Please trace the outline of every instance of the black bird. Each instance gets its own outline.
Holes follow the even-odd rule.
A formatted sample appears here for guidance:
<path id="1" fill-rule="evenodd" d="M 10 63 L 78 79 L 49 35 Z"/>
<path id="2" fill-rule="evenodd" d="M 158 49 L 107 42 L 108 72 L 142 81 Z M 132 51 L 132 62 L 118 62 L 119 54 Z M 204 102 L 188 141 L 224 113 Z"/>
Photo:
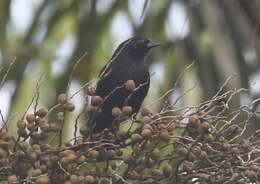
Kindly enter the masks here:
<path id="1" fill-rule="evenodd" d="M 150 49 L 159 46 L 159 44 L 154 43 L 147 39 L 138 37 L 133 37 L 121 43 L 116 50 L 112 56 L 109 62 L 104 66 L 99 75 L 99 80 L 97 83 L 96 94 L 104 99 L 107 98 L 104 102 L 101 108 L 101 113 L 95 117 L 94 133 L 98 133 L 102 131 L 106 128 L 111 128 L 114 118 L 112 115 L 112 107 L 118 107 L 120 108 L 124 105 L 128 105 L 132 107 L 134 113 L 138 112 L 143 101 L 149 89 L 150 77 L 148 67 L 145 63 L 145 58 L 148 53 Z M 132 93 L 128 91 L 123 87 L 122 87 L 127 80 L 133 80 L 136 87 L 140 86 L 140 88 Z"/>

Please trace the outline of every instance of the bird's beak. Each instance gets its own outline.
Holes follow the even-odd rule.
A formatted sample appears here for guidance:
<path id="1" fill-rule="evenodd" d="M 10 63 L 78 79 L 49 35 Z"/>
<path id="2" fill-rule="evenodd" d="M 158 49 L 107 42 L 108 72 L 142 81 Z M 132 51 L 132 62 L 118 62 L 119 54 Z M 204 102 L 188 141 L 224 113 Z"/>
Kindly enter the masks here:
<path id="1" fill-rule="evenodd" d="M 161 44 L 152 42 L 151 40 L 147 45 L 148 49 L 151 49 L 155 47 L 161 46 Z"/>

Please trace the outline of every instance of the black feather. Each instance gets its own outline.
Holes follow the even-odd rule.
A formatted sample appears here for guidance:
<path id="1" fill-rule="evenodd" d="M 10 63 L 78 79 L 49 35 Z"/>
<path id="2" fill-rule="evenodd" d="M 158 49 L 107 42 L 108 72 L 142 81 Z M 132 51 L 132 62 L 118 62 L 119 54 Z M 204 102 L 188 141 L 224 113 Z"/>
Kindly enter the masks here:
<path id="1" fill-rule="evenodd" d="M 112 108 L 115 107 L 120 107 L 120 108 L 124 105 L 130 105 L 133 109 L 133 114 L 138 112 L 145 97 L 149 89 L 150 79 L 148 67 L 145 63 L 145 58 L 148 52 L 152 47 L 148 46 L 151 42 L 146 39 L 135 37 L 127 40 L 120 44 L 114 53 L 111 59 L 100 72 L 99 79 L 96 90 L 96 95 L 100 96 L 105 99 L 106 99 L 101 109 L 101 113 L 95 117 L 95 122 L 94 133 L 100 132 L 107 128 L 111 128 L 114 118 L 112 115 Z M 142 86 L 132 94 L 123 87 L 122 87 L 127 80 L 134 80 L 136 87 Z M 126 101 L 129 96 L 130 94 L 130 98 Z M 112 94 L 110 93 L 115 90 Z"/>

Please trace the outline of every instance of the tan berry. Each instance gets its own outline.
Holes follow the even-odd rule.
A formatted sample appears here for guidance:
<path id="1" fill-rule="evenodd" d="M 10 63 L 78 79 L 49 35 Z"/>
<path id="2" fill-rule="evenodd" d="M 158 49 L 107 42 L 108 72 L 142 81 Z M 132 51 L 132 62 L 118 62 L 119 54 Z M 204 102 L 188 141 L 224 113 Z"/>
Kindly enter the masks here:
<path id="1" fill-rule="evenodd" d="M 136 134 L 132 134 L 131 136 L 131 140 L 134 142 L 140 142 L 142 140 L 142 136 L 138 134 L 134 133 Z"/>
<path id="2" fill-rule="evenodd" d="M 128 137 L 127 131 L 120 129 L 119 131 L 118 129 L 117 135 L 119 138 L 124 139 Z"/>
<path id="3" fill-rule="evenodd" d="M 91 99 L 91 105 L 95 106 L 96 107 L 101 107 L 104 101 L 102 97 L 98 96 L 93 96 Z"/>
<path id="4" fill-rule="evenodd" d="M 23 130 L 26 128 L 26 122 L 22 120 L 18 120 L 17 123 L 17 128 Z"/>
<path id="5" fill-rule="evenodd" d="M 18 179 L 16 175 L 13 175 L 9 176 L 7 180 L 8 180 L 8 184 L 18 184 Z"/>
<path id="6" fill-rule="evenodd" d="M 260 171 L 260 167 L 254 164 L 250 166 L 249 169 L 252 170 L 256 172 Z"/>
<path id="7" fill-rule="evenodd" d="M 206 159 L 208 155 L 207 152 L 203 151 L 201 151 L 201 153 L 199 157 L 202 159 Z"/>
<path id="8" fill-rule="evenodd" d="M 81 135 L 86 136 L 89 134 L 89 130 L 87 126 L 85 125 L 84 125 L 80 127 L 80 131 L 79 129 Z"/>
<path id="9" fill-rule="evenodd" d="M 149 124 L 145 124 L 143 127 L 143 129 L 150 129 L 152 132 L 153 129 L 151 125 Z"/>
<path id="10" fill-rule="evenodd" d="M 95 88 L 92 86 L 91 86 L 88 85 L 84 87 L 84 90 L 85 94 L 89 95 L 90 96 L 94 96 L 95 94 Z"/>
<path id="11" fill-rule="evenodd" d="M 85 175 L 85 180 L 86 184 L 93 184 L 95 182 L 95 178 L 93 176 L 89 175 L 87 175 L 86 177 Z"/>
<path id="12" fill-rule="evenodd" d="M 193 128 L 198 128 L 200 125 L 200 120 L 198 116 L 196 115 L 194 115 L 190 117 L 189 120 L 189 126 Z"/>
<path id="13" fill-rule="evenodd" d="M 70 180 L 72 184 L 78 184 L 79 183 L 78 176 L 74 174 L 70 175 Z"/>
<path id="14" fill-rule="evenodd" d="M 158 159 L 160 156 L 160 149 L 156 148 L 154 148 L 151 153 L 151 157 L 154 159 Z"/>
<path id="15" fill-rule="evenodd" d="M 210 125 L 207 121 L 203 121 L 205 122 L 202 122 L 201 126 L 202 130 L 207 132 L 210 127 Z"/>
<path id="16" fill-rule="evenodd" d="M 85 183 L 85 177 L 83 176 L 78 176 L 78 183 L 81 184 Z"/>
<path id="17" fill-rule="evenodd" d="M 7 155 L 7 153 L 4 149 L 0 148 L 0 159 L 5 158 Z"/>
<path id="18" fill-rule="evenodd" d="M 141 133 L 142 137 L 145 139 L 151 139 L 152 135 L 152 131 L 149 129 L 143 129 Z"/>
<path id="19" fill-rule="evenodd" d="M 2 127 L 0 130 L 0 138 L 5 141 L 9 141 L 10 139 L 10 135 L 9 137 L 7 129 Z"/>
<path id="20" fill-rule="evenodd" d="M 88 152 L 88 156 L 92 158 L 93 159 L 97 159 L 99 156 L 99 152 L 95 150 L 92 150 Z"/>
<path id="21" fill-rule="evenodd" d="M 113 107 L 112 112 L 112 116 L 116 118 L 121 116 L 122 112 L 120 108 L 118 107 Z"/>
<path id="22" fill-rule="evenodd" d="M 187 152 L 188 154 L 188 150 L 184 147 L 178 146 L 176 149 L 176 153 L 179 154 L 177 155 L 182 157 L 186 156 Z"/>
<path id="23" fill-rule="evenodd" d="M 152 113 L 148 108 L 144 107 L 142 107 L 140 111 L 142 116 L 145 117 L 143 116 L 148 116 L 152 115 Z"/>
<path id="24" fill-rule="evenodd" d="M 44 118 L 37 117 L 35 121 L 35 125 L 39 125 L 45 122 Z"/>
<path id="25" fill-rule="evenodd" d="M 153 120 L 148 116 L 143 116 L 141 120 L 143 124 L 148 124 Z"/>
<path id="26" fill-rule="evenodd" d="M 36 115 L 42 118 L 46 116 L 48 112 L 48 109 L 46 108 L 41 108 L 37 110 L 35 114 Z"/>
<path id="27" fill-rule="evenodd" d="M 132 107 L 130 106 L 123 106 L 122 108 L 122 112 L 123 116 L 126 116 L 127 117 L 131 115 L 133 111 Z"/>
<path id="28" fill-rule="evenodd" d="M 0 148 L 1 148 L 7 151 L 9 147 L 9 143 L 8 142 L 1 139 L 0 140 Z"/>
<path id="29" fill-rule="evenodd" d="M 73 103 L 69 102 L 65 103 L 63 106 L 65 109 L 66 110 L 70 112 L 74 111 L 75 107 L 75 105 Z"/>
<path id="30" fill-rule="evenodd" d="M 192 152 L 195 156 L 199 157 L 197 156 L 200 156 L 201 152 L 201 148 L 197 146 L 196 146 L 192 148 Z"/>
<path id="31" fill-rule="evenodd" d="M 32 177 L 36 177 L 42 174 L 42 173 L 41 169 L 35 169 L 33 170 L 32 171 Z"/>
<path id="32" fill-rule="evenodd" d="M 170 135 L 168 131 L 166 130 L 161 130 L 159 135 L 161 139 L 162 140 L 166 142 L 169 142 L 170 140 Z"/>
<path id="33" fill-rule="evenodd" d="M 67 101 L 67 95 L 65 93 L 61 93 L 61 95 L 60 93 L 57 99 L 58 103 L 63 104 L 65 104 Z"/>
<path id="34" fill-rule="evenodd" d="M 40 124 L 40 127 L 43 132 L 49 132 L 50 130 L 50 125 L 48 123 L 44 122 L 45 123 Z"/>
<path id="35" fill-rule="evenodd" d="M 257 177 L 257 173 L 254 171 L 250 170 L 246 170 L 245 174 L 249 179 L 251 181 L 255 181 Z"/>
<path id="36" fill-rule="evenodd" d="M 67 159 L 69 163 L 73 163 L 77 160 L 77 156 L 74 154 L 69 154 L 67 157 Z"/>
<path id="37" fill-rule="evenodd" d="M 167 164 L 166 164 L 163 169 L 163 173 L 166 177 L 170 176 L 173 170 L 171 165 Z"/>
<path id="38" fill-rule="evenodd" d="M 34 114 L 27 114 L 26 117 L 27 122 L 30 123 L 34 123 L 34 122 L 36 118 Z"/>
<path id="39" fill-rule="evenodd" d="M 126 91 L 127 90 L 131 92 L 133 92 L 135 89 L 135 82 L 132 80 L 127 80 L 125 84 Z"/>

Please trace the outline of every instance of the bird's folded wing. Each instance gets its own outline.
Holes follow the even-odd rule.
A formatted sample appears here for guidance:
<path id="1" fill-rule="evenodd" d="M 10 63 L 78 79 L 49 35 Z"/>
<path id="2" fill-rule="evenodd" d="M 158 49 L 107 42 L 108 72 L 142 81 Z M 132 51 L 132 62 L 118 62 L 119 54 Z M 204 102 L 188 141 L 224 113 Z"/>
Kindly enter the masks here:
<path id="1" fill-rule="evenodd" d="M 112 62 L 114 62 L 123 49 L 124 48 L 131 42 L 132 38 L 129 39 L 121 43 L 117 48 L 113 54 L 111 58 L 107 64 L 102 68 L 98 76 L 101 79 L 105 77 L 111 73 L 112 69 L 111 64 L 112 66 Z"/>

